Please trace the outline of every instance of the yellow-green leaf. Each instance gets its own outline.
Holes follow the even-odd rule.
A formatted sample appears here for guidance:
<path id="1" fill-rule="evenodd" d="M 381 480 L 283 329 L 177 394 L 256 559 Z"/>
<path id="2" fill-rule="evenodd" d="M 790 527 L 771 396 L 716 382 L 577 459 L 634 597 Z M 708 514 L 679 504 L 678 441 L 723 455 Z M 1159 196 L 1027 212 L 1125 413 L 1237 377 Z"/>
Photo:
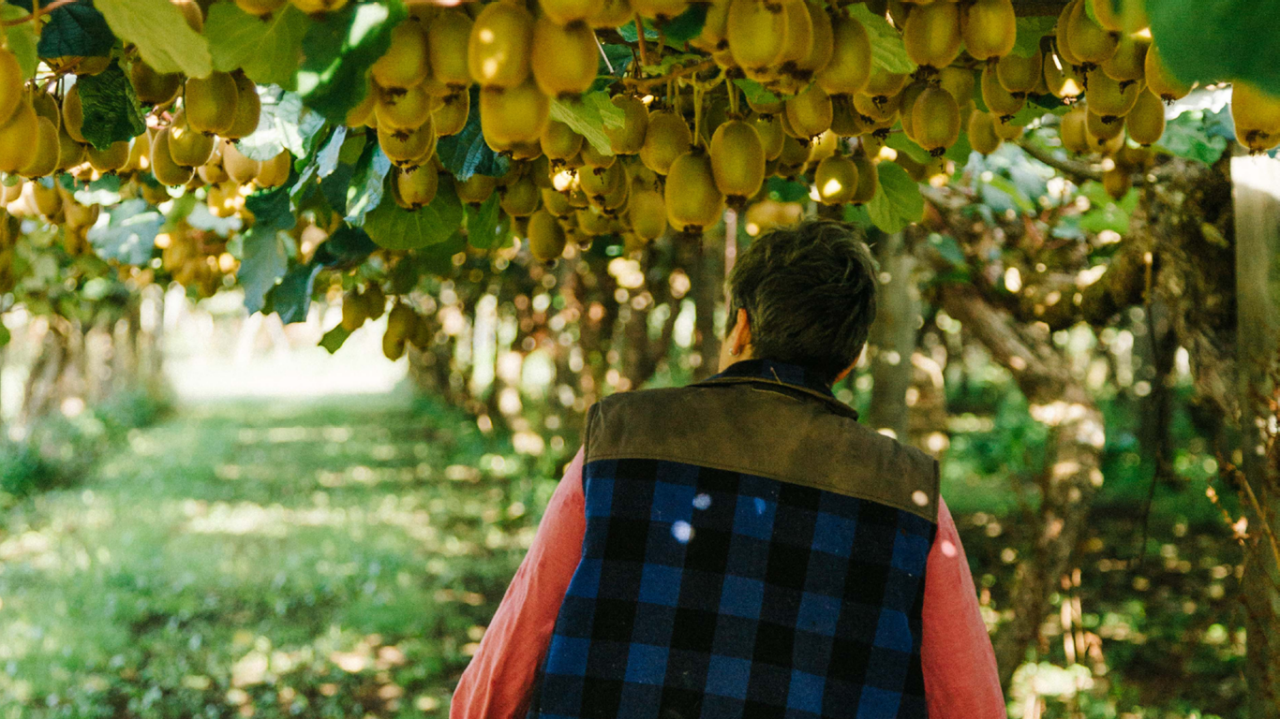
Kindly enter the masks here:
<path id="1" fill-rule="evenodd" d="M 137 46 L 143 60 L 159 73 L 181 72 L 192 77 L 207 77 L 213 69 L 207 41 L 204 36 L 190 29 L 178 7 L 167 0 L 96 0 L 95 6 L 102 14 L 116 36 Z"/>

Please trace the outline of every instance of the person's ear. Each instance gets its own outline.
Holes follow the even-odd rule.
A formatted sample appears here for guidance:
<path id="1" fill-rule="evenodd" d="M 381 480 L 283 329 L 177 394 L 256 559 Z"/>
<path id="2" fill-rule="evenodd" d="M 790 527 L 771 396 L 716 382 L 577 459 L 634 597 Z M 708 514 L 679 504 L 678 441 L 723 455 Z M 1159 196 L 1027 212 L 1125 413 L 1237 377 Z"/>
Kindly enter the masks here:
<path id="1" fill-rule="evenodd" d="M 751 344 L 751 331 L 749 318 L 745 308 L 739 308 L 738 313 L 735 320 L 735 324 L 729 338 L 730 348 L 730 354 L 737 356 L 741 355 L 746 347 Z"/>

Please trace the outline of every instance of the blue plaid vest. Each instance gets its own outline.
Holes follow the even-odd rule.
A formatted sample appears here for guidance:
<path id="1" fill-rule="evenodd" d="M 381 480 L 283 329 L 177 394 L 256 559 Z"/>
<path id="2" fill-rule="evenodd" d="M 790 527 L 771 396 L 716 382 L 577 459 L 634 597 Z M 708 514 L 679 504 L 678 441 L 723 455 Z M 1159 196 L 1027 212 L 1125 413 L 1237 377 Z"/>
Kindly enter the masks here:
<path id="1" fill-rule="evenodd" d="M 636 391 L 609 396 L 589 409 L 583 477 L 587 524 L 581 557 L 558 615 L 550 645 L 539 669 L 527 719 L 913 719 L 927 717 L 920 657 L 924 574 L 936 527 L 938 467 L 934 458 L 860 425 L 855 412 L 795 365 L 748 359 L 703 382 L 680 388 Z"/>

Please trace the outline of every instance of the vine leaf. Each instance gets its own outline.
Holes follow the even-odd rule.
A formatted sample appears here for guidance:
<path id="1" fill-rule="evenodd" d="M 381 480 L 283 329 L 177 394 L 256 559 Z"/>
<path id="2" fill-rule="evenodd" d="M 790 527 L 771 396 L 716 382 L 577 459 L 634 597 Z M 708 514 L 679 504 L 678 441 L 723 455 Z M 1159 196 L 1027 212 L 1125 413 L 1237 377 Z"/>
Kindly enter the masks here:
<path id="1" fill-rule="evenodd" d="M 207 77 L 213 69 L 207 41 L 204 36 L 191 29 L 177 6 L 167 0 L 95 0 L 95 4 L 116 36 L 137 46 L 143 60 L 156 71 L 162 73 L 181 72 L 192 77 Z"/>
<path id="2" fill-rule="evenodd" d="M 255 132 L 239 141 L 236 147 L 248 158 L 258 160 L 266 160 L 276 156 L 283 149 L 287 149 L 297 158 L 308 157 L 314 138 L 324 126 L 324 120 L 317 114 L 305 108 L 301 97 L 292 92 L 283 92 L 274 97 L 269 92 L 261 96 L 261 113 L 258 127 Z"/>
<path id="3" fill-rule="evenodd" d="M 917 184 L 902 167 L 892 162 L 882 162 L 877 165 L 879 187 L 876 194 L 868 204 L 866 208 L 871 221 L 884 232 L 891 233 L 900 231 L 910 224 L 923 219 L 924 204 L 923 197 Z"/>
<path id="4" fill-rule="evenodd" d="M 396 0 L 378 1 L 349 5 L 312 23 L 302 41 L 307 50 L 301 69 L 297 73 L 296 87 L 308 106 L 333 123 L 342 123 L 348 112 L 363 100 L 368 90 L 367 72 L 376 60 L 384 54 L 389 46 L 391 30 L 408 15 L 404 5 Z"/>
<path id="5" fill-rule="evenodd" d="M 34 22 L 25 21 L 9 25 L 5 29 L 7 46 L 14 54 L 22 71 L 24 79 L 29 79 L 34 76 L 39 61 L 37 48 L 38 42 Z M 0 6 L 0 21 L 9 22 L 18 21 L 31 14 L 27 11 L 14 5 L 7 5 Z"/>
<path id="6" fill-rule="evenodd" d="M 59 7 L 46 14 L 47 21 L 40 31 L 37 53 L 40 58 L 87 56 L 107 56 L 115 42 L 115 37 L 102 14 L 87 0 Z M 24 23 L 29 32 L 34 32 L 34 27 L 28 23 Z M 9 38 L 12 43 L 12 27 Z"/>
<path id="7" fill-rule="evenodd" d="M 403 209 L 395 203 L 388 192 L 384 192 L 382 202 L 365 217 L 364 229 L 372 240 L 383 248 L 397 250 L 416 249 L 444 242 L 453 234 L 462 221 L 464 211 L 451 182 L 441 181 L 436 196 L 430 204 L 413 211 Z"/>
<path id="8" fill-rule="evenodd" d="M 1263 28 L 1273 28 L 1280 25 L 1280 4 L 1253 0 L 1163 0 L 1147 4 L 1151 30 L 1163 62 L 1173 74 L 1186 83 L 1199 82 L 1203 84 L 1224 80 L 1246 80 L 1275 95 L 1280 95 L 1280 73 L 1276 69 L 1275 59 L 1280 51 L 1280 36 L 1273 32 L 1259 32 Z"/>
<path id="9" fill-rule="evenodd" d="M 846 6 L 849 16 L 860 21 L 868 33 L 872 48 L 872 58 L 875 65 L 889 72 L 903 74 L 914 72 L 917 67 L 907 55 L 901 33 L 890 25 L 886 18 L 873 12 L 863 3 L 852 3 Z"/>
<path id="10" fill-rule="evenodd" d="M 612 155 L 611 143 L 604 131 L 604 127 L 621 128 L 625 121 L 625 115 L 621 109 L 613 105 L 609 94 L 603 90 L 585 93 L 578 99 L 564 100 L 557 98 L 551 100 L 550 117 L 567 125 L 580 134 L 601 154 Z"/>
<path id="11" fill-rule="evenodd" d="M 297 70 L 303 55 L 302 42 L 311 25 L 311 19 L 290 3 L 266 19 L 249 14 L 233 3 L 220 2 L 210 6 L 205 25 L 205 35 L 208 39 L 214 69 L 226 73 L 241 67 L 248 78 L 259 84 L 275 84 L 287 89 L 294 89 Z"/>
<path id="12" fill-rule="evenodd" d="M 84 139 L 101 151 L 118 141 L 127 141 L 146 131 L 144 116 L 131 83 L 114 59 L 106 70 L 96 75 L 81 76 L 77 83 L 83 108 L 83 125 L 82 130 Z"/>
<path id="13" fill-rule="evenodd" d="M 450 172 L 460 181 L 466 182 L 474 173 L 489 176 L 503 176 L 511 165 L 506 157 L 494 153 L 483 138 L 479 113 L 479 90 L 473 86 L 471 92 L 469 113 L 467 122 L 463 129 L 455 135 L 443 137 L 438 140 L 436 153 L 445 169 Z"/>
<path id="14" fill-rule="evenodd" d="M 99 223 L 89 230 L 87 237 L 98 256 L 105 260 L 112 260 L 125 264 L 141 266 L 149 262 L 154 250 L 156 237 L 165 219 L 160 213 L 150 208 L 144 199 L 131 199 L 123 202 L 108 212 L 109 218 L 106 224 Z"/>

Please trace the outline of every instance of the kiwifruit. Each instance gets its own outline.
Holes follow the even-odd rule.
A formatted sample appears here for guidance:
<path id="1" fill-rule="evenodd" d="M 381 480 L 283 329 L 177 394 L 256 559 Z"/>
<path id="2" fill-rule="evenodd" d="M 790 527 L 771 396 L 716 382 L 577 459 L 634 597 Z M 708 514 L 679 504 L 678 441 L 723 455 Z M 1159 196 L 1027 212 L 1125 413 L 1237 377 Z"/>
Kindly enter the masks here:
<path id="1" fill-rule="evenodd" d="M 408 338 L 413 334 L 415 326 L 418 320 L 417 316 L 409 306 L 397 301 L 388 315 L 387 327 L 382 340 L 383 353 L 389 360 L 396 361 L 403 355 Z"/>
<path id="2" fill-rule="evenodd" d="M 1186 96 L 1192 88 L 1180 80 L 1167 69 L 1162 60 L 1157 46 L 1153 44 L 1149 48 L 1144 60 L 1144 78 L 1148 89 L 1167 103 L 1171 103 Z"/>
<path id="3" fill-rule="evenodd" d="M 1142 91 L 1133 107 L 1125 118 L 1125 125 L 1129 135 L 1134 141 L 1145 147 L 1158 142 L 1163 134 L 1166 123 L 1163 104 L 1159 97 L 1148 91 Z"/>
<path id="4" fill-rule="evenodd" d="M 583 137 L 566 124 L 553 119 L 548 121 L 539 141 L 543 154 L 552 160 L 562 162 L 576 155 L 583 145 Z"/>
<path id="5" fill-rule="evenodd" d="M 380 284 L 372 281 L 361 295 L 361 299 L 364 306 L 367 317 L 371 320 L 376 320 L 382 317 L 386 310 L 386 296 Z"/>
<path id="6" fill-rule="evenodd" d="M 560 257 L 566 246 L 566 236 L 563 228 L 555 217 L 545 210 L 539 210 L 530 215 L 528 220 L 527 233 L 530 253 L 538 262 L 549 263 Z"/>
<path id="7" fill-rule="evenodd" d="M 18 170 L 23 177 L 33 178 L 40 177 L 51 174 L 57 169 L 59 157 L 58 128 L 48 117 L 37 117 L 37 135 L 32 139 L 35 150 L 31 161 Z"/>
<path id="8" fill-rule="evenodd" d="M 666 22 L 678 16 L 686 10 L 691 0 L 630 0 L 630 4 L 635 13 L 642 17 Z"/>
<path id="9" fill-rule="evenodd" d="M 114 173 L 119 171 L 125 167 L 129 160 L 130 148 L 130 141 L 122 140 L 110 144 L 105 150 L 99 150 L 92 146 L 86 148 L 87 159 L 91 167 L 103 174 Z"/>
<path id="10" fill-rule="evenodd" d="M 695 48 L 708 53 L 713 53 L 720 50 L 726 50 L 728 46 L 726 35 L 727 20 L 730 0 L 711 0 L 707 7 L 707 11 L 702 28 L 698 36 L 690 40 L 689 44 Z"/>
<path id="11" fill-rule="evenodd" d="M 902 128 L 907 137 L 914 142 L 915 138 L 913 111 L 915 101 L 930 85 L 929 81 L 920 80 L 911 83 L 903 90 L 898 99 L 899 106 L 902 119 Z"/>
<path id="12" fill-rule="evenodd" d="M 662 194 L 655 190 L 645 189 L 634 192 L 629 200 L 628 217 L 633 232 L 644 240 L 653 240 L 659 237 L 666 231 L 667 223 L 667 215 Z"/>
<path id="13" fill-rule="evenodd" d="M 179 165 L 173 161 L 170 146 L 170 128 L 163 128 L 156 133 L 151 143 L 151 170 L 157 181 L 166 186 L 175 187 L 184 185 L 192 179 L 194 172 L 192 168 Z"/>
<path id="14" fill-rule="evenodd" d="M 962 21 L 962 36 L 967 50 L 976 60 L 984 60 L 1006 56 L 1012 51 L 1016 41 L 1017 19 L 1011 0 L 977 0 L 966 9 Z"/>
<path id="15" fill-rule="evenodd" d="M 182 86 L 182 76 L 178 73 L 158 73 L 148 65 L 140 59 L 135 59 L 131 65 L 129 78 L 138 99 L 142 104 L 159 105 L 167 104 L 175 98 Z"/>
<path id="16" fill-rule="evenodd" d="M 872 96 L 865 93 L 859 93 L 853 96 L 853 103 L 856 110 L 863 118 L 864 125 L 870 125 L 882 122 L 890 122 L 899 115 L 901 107 L 902 90 L 890 96 Z"/>
<path id="17" fill-rule="evenodd" d="M 483 134 L 487 140 L 503 145 L 531 142 L 537 142 L 549 119 L 550 109 L 550 100 L 532 81 L 505 89 L 498 87 L 485 87 L 480 94 L 480 117 Z"/>
<path id="18" fill-rule="evenodd" d="M 81 144 L 87 142 L 82 133 L 82 128 L 84 119 L 82 103 L 78 91 L 78 85 L 71 85 L 64 95 L 61 108 L 62 120 L 61 124 L 72 138 Z"/>
<path id="19" fill-rule="evenodd" d="M 230 74 L 215 71 L 206 78 L 189 77 L 184 84 L 184 105 L 188 123 L 195 131 L 212 134 L 221 134 L 229 131 L 235 122 L 238 99 L 238 91 L 235 81 Z"/>
<path id="20" fill-rule="evenodd" d="M 502 210 L 511 217 L 527 217 L 537 210 L 540 204 L 541 193 L 531 178 L 526 175 L 504 187 L 500 193 L 499 203 Z"/>
<path id="21" fill-rule="evenodd" d="M 599 61 L 594 32 L 586 23 L 578 22 L 565 26 L 559 25 L 545 15 L 537 20 L 534 27 L 530 62 L 533 75 L 539 89 L 549 97 L 573 97 L 589 89 L 596 78 Z"/>
<path id="22" fill-rule="evenodd" d="M 724 208 L 724 197 L 717 188 L 710 158 L 702 148 L 696 147 L 676 158 L 671 164 L 664 191 L 664 202 L 667 212 L 668 221 L 677 232 L 696 233 L 715 224 L 719 220 Z"/>
<path id="23" fill-rule="evenodd" d="M 782 129 L 781 123 L 777 116 L 771 115 L 755 115 L 749 120 L 753 125 L 761 142 L 762 149 L 766 160 L 776 159 L 782 150 L 782 146 L 785 135 Z"/>
<path id="24" fill-rule="evenodd" d="M 433 163 L 424 163 L 412 168 L 395 170 L 394 182 L 397 192 L 394 198 L 406 209 L 415 210 L 431 203 L 437 192 L 439 180 L 439 172 Z"/>
<path id="25" fill-rule="evenodd" d="M 209 160 L 214 150 L 215 138 L 193 130 L 186 121 L 184 112 L 180 111 L 174 117 L 173 122 L 170 127 L 168 140 L 171 159 L 177 164 L 184 167 L 196 167 L 204 164 Z"/>
<path id="26" fill-rule="evenodd" d="M 788 16 L 783 6 L 763 0 L 731 0 L 726 23 L 726 36 L 734 62 L 749 75 L 770 69 L 781 55 L 788 38 Z"/>
<path id="27" fill-rule="evenodd" d="M 961 128 L 961 121 L 958 105 L 950 93 L 938 87 L 929 87 L 923 91 L 914 103 L 911 120 L 915 132 L 914 139 L 922 147 L 936 156 L 940 155 L 958 139 Z"/>
<path id="28" fill-rule="evenodd" d="M 230 127 L 222 136 L 235 140 L 249 136 L 255 132 L 259 124 L 261 111 L 261 104 L 256 85 L 242 73 L 238 72 L 233 74 L 237 90 L 237 98 L 235 118 Z"/>
<path id="29" fill-rule="evenodd" d="M 1071 25 L 1071 16 L 1080 0 L 1069 0 L 1058 16 L 1055 26 L 1055 34 L 1053 43 L 1055 52 L 1060 55 L 1066 64 L 1083 71 L 1084 62 L 1071 51 L 1070 35 Z"/>
<path id="30" fill-rule="evenodd" d="M 960 15 L 960 5 L 952 2 L 934 2 L 927 5 L 917 5 L 908 16 L 902 35 L 906 51 L 911 60 L 922 67 L 941 68 L 951 64 L 959 54 L 962 41 Z"/>
<path id="31" fill-rule="evenodd" d="M 1087 14 L 1083 0 L 1079 0 L 1070 12 L 1067 39 L 1071 54 L 1086 64 L 1100 64 L 1112 57 L 1118 48 L 1118 34 L 1105 30 Z"/>
<path id="32" fill-rule="evenodd" d="M 848 95 L 836 95 L 831 97 L 833 112 L 831 127 L 831 131 L 842 137 L 856 137 L 867 133 L 867 127 L 855 106 L 853 97 Z"/>
<path id="33" fill-rule="evenodd" d="M 873 99 L 878 103 L 882 103 L 892 96 L 897 95 L 906 85 L 910 75 L 899 73 L 895 73 L 876 67 L 873 71 L 867 85 L 861 93 Z"/>
<path id="34" fill-rule="evenodd" d="M 62 210 L 62 194 L 60 186 L 46 187 L 39 182 L 29 181 L 24 184 L 23 194 L 29 205 L 35 208 L 39 214 L 48 219 L 54 218 Z"/>
<path id="35" fill-rule="evenodd" d="M 431 155 L 436 145 L 437 136 L 435 132 L 433 120 L 428 112 L 427 119 L 420 127 L 406 131 L 395 131 L 379 126 L 377 131 L 378 143 L 385 155 L 397 166 L 419 164 Z"/>
<path id="36" fill-rule="evenodd" d="M 523 6 L 510 3 L 494 2 L 486 4 L 472 25 L 468 45 L 468 68 L 472 79 L 483 87 L 515 88 L 524 83 L 530 72 L 530 46 L 532 41 L 534 22 L 533 18 Z"/>
<path id="37" fill-rule="evenodd" d="M 857 191 L 859 182 L 859 169 L 847 156 L 836 154 L 821 161 L 814 172 L 814 182 L 820 202 L 827 205 L 835 205 L 849 202 Z"/>
<path id="38" fill-rule="evenodd" d="M 873 69 L 870 38 L 863 25 L 856 18 L 837 16 L 832 23 L 833 39 L 833 50 L 829 62 L 815 74 L 818 85 L 830 94 L 852 94 L 864 90 L 870 80 Z"/>
<path id="39" fill-rule="evenodd" d="M 595 207 L 576 210 L 574 214 L 574 220 L 579 231 L 584 235 L 594 237 L 607 234 L 611 231 L 612 223 L 611 219 L 605 216 Z"/>
<path id="40" fill-rule="evenodd" d="M 983 70 L 981 78 L 981 89 L 983 99 L 988 108 L 995 116 L 1003 118 L 1011 117 L 1021 110 L 1025 104 L 1025 96 L 1015 96 L 1004 88 L 999 82 L 996 75 L 996 64 L 988 64 Z"/>
<path id="41" fill-rule="evenodd" d="M 1151 39 L 1135 34 L 1122 34 L 1115 54 L 1100 65 L 1105 74 L 1112 79 L 1121 82 L 1130 82 L 1142 80 L 1145 73 L 1145 61 L 1146 55 L 1151 45 Z"/>
<path id="42" fill-rule="evenodd" d="M 797 64 L 807 56 L 811 49 L 813 30 L 811 16 L 801 0 L 782 3 L 786 17 L 786 37 L 781 51 L 775 60 L 781 72 L 788 73 L 794 70 Z"/>
<path id="43" fill-rule="evenodd" d="M 241 184 L 247 184 L 255 178 L 261 169 L 261 162 L 244 156 L 232 142 L 224 139 L 219 141 L 219 150 L 221 154 L 223 167 L 228 176 L 235 182 Z M 154 148 L 157 142 L 153 139 L 153 163 L 155 153 Z"/>
<path id="44" fill-rule="evenodd" d="M 1086 110 L 1082 104 L 1077 104 L 1062 116 L 1059 128 L 1059 136 L 1064 148 L 1070 152 L 1080 154 L 1088 153 L 1093 150 L 1086 129 Z"/>
<path id="45" fill-rule="evenodd" d="M 465 127 L 468 117 L 470 106 L 470 94 L 465 91 L 459 91 L 443 98 L 442 103 L 432 112 L 437 137 L 443 137 L 453 135 L 458 133 Z"/>
<path id="46" fill-rule="evenodd" d="M 1253 153 L 1258 153 L 1270 150 L 1280 143 L 1280 99 L 1266 92 L 1249 82 L 1241 80 L 1237 80 L 1232 83 L 1231 112 L 1236 135 L 1239 142 Z"/>
<path id="47" fill-rule="evenodd" d="M 633 14 L 628 0 L 602 0 L 599 8 L 587 21 L 593 28 L 602 29 L 615 29 L 625 24 L 633 19 Z"/>
<path id="48" fill-rule="evenodd" d="M 150 150 L 151 140 L 154 133 L 154 129 L 148 129 L 131 140 L 129 158 L 125 168 L 128 172 L 149 170 L 150 164 Z M 67 155 L 67 143 L 80 147 L 65 133 L 65 128 L 61 135 L 66 138 L 61 141 L 63 159 Z"/>
<path id="49" fill-rule="evenodd" d="M 796 61 L 791 69 L 791 75 L 801 82 L 806 82 L 818 71 L 828 65 L 834 50 L 834 33 L 831 19 L 825 8 L 812 0 L 801 0 L 808 15 L 812 29 L 808 51 L 805 56 Z"/>
<path id="50" fill-rule="evenodd" d="M 972 100 L 976 86 L 975 76 L 971 69 L 949 66 L 939 70 L 937 76 L 939 85 L 950 93 L 956 100 L 958 104 L 962 105 Z"/>
<path id="51" fill-rule="evenodd" d="M 610 147 L 615 155 L 629 155 L 638 153 L 643 146 L 648 128 L 649 112 L 647 107 L 639 98 L 632 95 L 615 95 L 610 102 L 623 111 L 624 121 L 621 127 L 604 127 L 604 131 L 610 142 Z"/>
<path id="52" fill-rule="evenodd" d="M 570 202 L 567 193 L 558 191 L 553 188 L 542 188 L 540 192 L 543 210 L 544 209 L 557 217 L 566 217 L 571 214 L 575 208 Z M 662 219 L 665 225 L 665 213 Z"/>
<path id="53" fill-rule="evenodd" d="M 357 128 L 362 127 L 372 122 L 376 125 L 375 108 L 378 96 L 378 90 L 370 83 L 365 83 L 365 94 L 358 104 L 349 110 L 345 116 L 343 124 L 351 128 Z"/>
<path id="54" fill-rule="evenodd" d="M 997 120 L 993 124 L 993 128 L 998 137 L 1005 141 L 1013 141 L 1019 139 L 1024 133 L 1024 126 L 1017 125 L 1012 122 Z"/>
<path id="55" fill-rule="evenodd" d="M 214 156 L 207 162 L 196 169 L 198 175 L 209 185 L 215 185 L 229 181 L 230 177 L 223 168 L 221 156 L 219 152 L 215 150 Z"/>
<path id="56" fill-rule="evenodd" d="M 731 202 L 741 203 L 758 192 L 764 180 L 765 158 L 763 145 L 753 124 L 742 120 L 731 120 L 720 125 L 713 135 L 710 147 L 711 164 L 716 185 L 720 192 Z"/>
<path id="57" fill-rule="evenodd" d="M 1117 164 L 1116 166 L 1103 172 L 1102 185 L 1107 194 L 1117 201 L 1125 197 L 1132 187 L 1132 177 L 1129 169 Z"/>
<path id="58" fill-rule="evenodd" d="M 101 205 L 96 203 L 85 205 L 72 201 L 64 201 L 63 205 L 65 221 L 68 226 L 74 228 L 90 228 L 96 223 L 101 211 Z"/>
<path id="59" fill-rule="evenodd" d="M 1143 88 L 1140 83 L 1135 82 L 1121 83 L 1109 77 L 1100 68 L 1087 72 L 1087 86 L 1085 97 L 1090 112 L 1097 114 L 1106 122 L 1113 122 L 1127 114 L 1134 106 Z"/>
<path id="60" fill-rule="evenodd" d="M 878 169 L 864 149 L 860 148 L 850 157 L 857 171 L 857 187 L 848 201 L 854 204 L 861 205 L 871 201 L 879 190 Z"/>
<path id="61" fill-rule="evenodd" d="M 380 87 L 403 89 L 419 85 L 429 73 L 427 36 L 418 20 L 410 15 L 392 29 L 388 49 L 372 66 L 370 70 L 373 79 Z"/>
<path id="62" fill-rule="evenodd" d="M 439 100 L 432 98 L 420 85 L 402 90 L 380 88 L 377 92 L 377 97 L 374 108 L 378 129 L 407 132 L 416 129 L 429 119 Z"/>
<path id="63" fill-rule="evenodd" d="M 61 126 L 61 111 L 57 102 L 50 93 L 44 92 L 34 88 L 28 90 L 28 98 L 32 106 L 38 117 L 43 117 L 47 118 L 54 124 L 55 128 Z"/>
<path id="64" fill-rule="evenodd" d="M 841 144 L 839 136 L 832 132 L 826 131 L 810 141 L 808 145 L 808 164 L 814 166 L 823 160 L 841 150 Z"/>
<path id="65" fill-rule="evenodd" d="M 473 23 L 470 17 L 460 9 L 441 10 L 429 23 L 427 31 L 430 70 L 435 81 L 443 84 L 456 91 L 467 87 L 472 81 L 468 65 L 468 45 Z"/>
<path id="66" fill-rule="evenodd" d="M 235 0 L 236 5 L 241 9 L 250 14 L 262 16 L 263 15 L 268 15 L 282 7 L 288 0 Z"/>
<path id="67" fill-rule="evenodd" d="M 626 180 L 626 173 L 621 164 L 611 163 L 606 166 L 589 169 L 585 168 L 579 171 L 578 176 L 580 188 L 587 196 L 588 200 L 594 204 L 601 204 L 607 195 L 613 195 Z"/>
<path id="68" fill-rule="evenodd" d="M 18 105 L 9 118 L 0 128 L 0 171 L 15 173 L 35 161 L 37 149 L 34 140 L 39 132 L 39 120 L 30 103 L 24 99 Z"/>
<path id="69" fill-rule="evenodd" d="M 349 332 L 354 332 L 362 326 L 367 319 L 364 306 L 355 288 L 343 293 L 341 308 L 341 326 Z"/>
<path id="70" fill-rule="evenodd" d="M 326 13 L 335 12 L 345 6 L 348 0 L 289 0 L 293 5 L 303 12 L 309 15 L 317 15 Z"/>
<path id="71" fill-rule="evenodd" d="M 1108 140 L 1123 136 L 1124 123 L 1114 120 L 1108 121 L 1086 106 L 1086 133 L 1090 140 L 1090 145 L 1096 149 L 1106 144 Z"/>
<path id="72" fill-rule="evenodd" d="M 259 187 L 264 188 L 278 187 L 288 180 L 291 172 L 293 159 L 291 153 L 287 150 L 282 150 L 278 154 L 267 160 L 261 162 L 260 168 L 254 179 L 254 183 Z"/>
<path id="73" fill-rule="evenodd" d="M 988 113 L 976 110 L 970 114 L 968 126 L 968 138 L 973 150 L 987 156 L 998 150 L 1004 140 L 995 132 L 995 125 L 999 122 Z"/>
<path id="74" fill-rule="evenodd" d="M 803 137 L 813 137 L 830 128 L 832 120 L 832 104 L 828 93 L 819 86 L 813 85 L 800 94 L 786 100 L 786 118 L 792 128 Z"/>
<path id="75" fill-rule="evenodd" d="M 666 175 L 675 159 L 689 150 L 692 144 L 692 133 L 684 119 L 674 112 L 664 110 L 650 114 L 644 143 L 639 152 L 640 159 L 647 168 L 659 174 Z"/>
<path id="76" fill-rule="evenodd" d="M 23 74 L 15 54 L 6 48 L 0 48 L 0 120 L 6 120 L 12 116 L 23 98 L 24 90 Z"/>
<path id="77" fill-rule="evenodd" d="M 557 24 L 566 25 L 579 20 L 585 20 L 600 12 L 603 5 L 603 0 L 538 0 L 538 4 L 544 15 Z"/>
<path id="78" fill-rule="evenodd" d="M 1043 55 L 1038 51 L 1031 57 L 1024 57 L 1014 54 L 1009 54 L 1002 57 L 996 62 L 996 74 L 999 84 L 1008 92 L 1016 96 L 1020 94 L 1024 95 L 1032 91 L 1042 78 L 1043 64 Z"/>
<path id="79" fill-rule="evenodd" d="M 497 186 L 497 178 L 476 173 L 470 176 L 467 180 L 461 181 L 454 177 L 454 184 L 458 197 L 463 203 L 475 205 L 483 204 L 494 192 Z"/>
<path id="80" fill-rule="evenodd" d="M 1115 0 L 1086 0 L 1087 4 L 1086 11 L 1092 10 L 1094 18 L 1103 29 L 1113 32 L 1120 32 L 1124 30 L 1124 24 L 1121 17 L 1117 12 L 1114 4 Z"/>
<path id="81" fill-rule="evenodd" d="M 1043 70 L 1046 87 L 1050 93 L 1061 99 L 1071 99 L 1078 98 L 1084 91 L 1084 78 L 1076 73 L 1074 67 L 1058 54 L 1054 53 L 1045 57 L 1043 64 Z"/>

